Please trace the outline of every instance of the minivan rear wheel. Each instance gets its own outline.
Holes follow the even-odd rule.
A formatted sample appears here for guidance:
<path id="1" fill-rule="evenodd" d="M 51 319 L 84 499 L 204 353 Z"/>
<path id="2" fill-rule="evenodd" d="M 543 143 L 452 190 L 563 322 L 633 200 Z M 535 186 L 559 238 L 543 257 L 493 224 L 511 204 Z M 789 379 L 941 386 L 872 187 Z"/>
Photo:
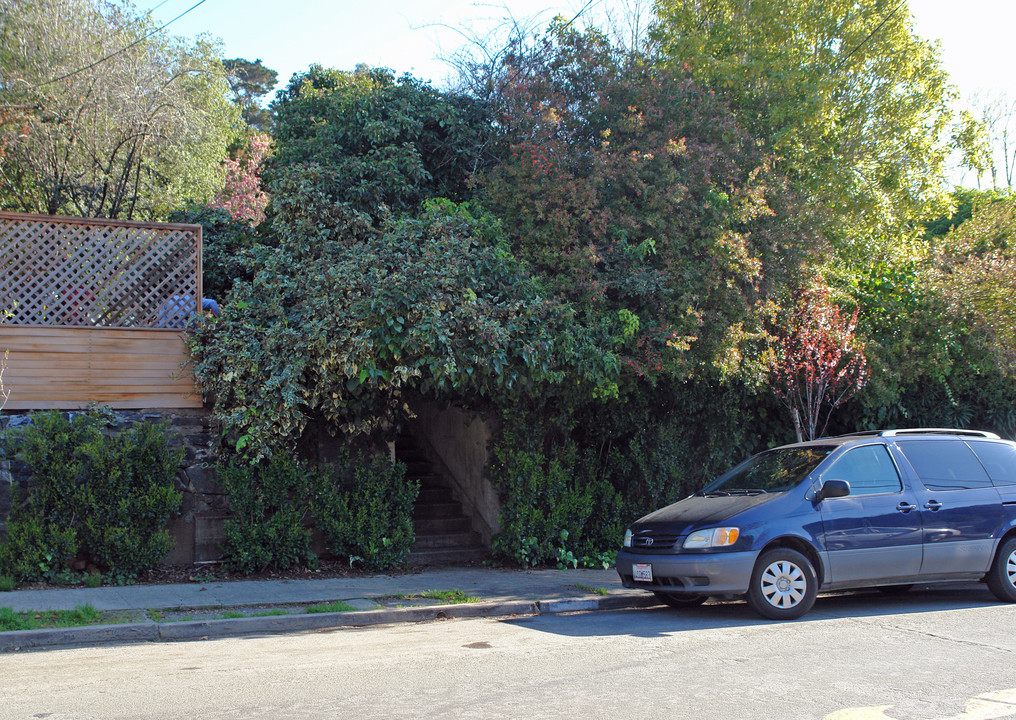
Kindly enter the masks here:
<path id="1" fill-rule="evenodd" d="M 1005 602 L 1016 602 L 1016 538 L 1009 538 L 1000 546 L 994 562 L 986 577 L 987 584 L 992 593 L 999 599 Z"/>
<path id="2" fill-rule="evenodd" d="M 788 620 L 800 617 L 810 610 L 815 602 L 817 594 L 817 577 L 813 565 L 803 554 L 789 548 L 776 548 L 760 555 L 754 567 L 747 597 L 748 604 L 755 612 L 767 618 L 777 620 Z"/>

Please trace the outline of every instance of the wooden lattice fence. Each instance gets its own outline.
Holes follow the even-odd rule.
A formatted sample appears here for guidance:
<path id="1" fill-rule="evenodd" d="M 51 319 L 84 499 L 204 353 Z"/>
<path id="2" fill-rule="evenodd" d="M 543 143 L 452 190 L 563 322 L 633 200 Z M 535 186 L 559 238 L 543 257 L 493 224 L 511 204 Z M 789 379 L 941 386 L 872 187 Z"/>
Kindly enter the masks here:
<path id="1" fill-rule="evenodd" d="M 3 384 L 11 393 L 6 409 L 78 408 L 97 403 L 122 408 L 162 408 L 201 407 L 201 399 L 185 366 L 187 358 L 183 328 L 201 302 L 201 227 L 196 225 L 162 224 L 0 213 L 0 353 L 11 352 Z"/>
<path id="2" fill-rule="evenodd" d="M 201 297 L 201 227 L 196 225 L 151 224 L 0 213 L 0 310 L 2 323 L 16 326 L 146 328 L 182 327 Z"/>

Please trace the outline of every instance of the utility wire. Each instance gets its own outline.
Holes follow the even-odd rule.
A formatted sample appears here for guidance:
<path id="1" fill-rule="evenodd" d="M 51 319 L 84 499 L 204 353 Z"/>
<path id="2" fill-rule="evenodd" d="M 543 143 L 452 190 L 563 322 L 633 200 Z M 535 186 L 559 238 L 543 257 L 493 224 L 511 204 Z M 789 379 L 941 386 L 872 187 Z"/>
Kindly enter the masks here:
<path id="1" fill-rule="evenodd" d="M 883 20 L 856 46 L 846 55 L 837 62 L 837 68 L 851 58 L 850 57 L 861 49 L 889 20 L 893 18 L 898 11 L 906 4 L 906 0 L 901 0 L 891 12 L 889 12 Z"/>
<path id="2" fill-rule="evenodd" d="M 573 18 L 566 23 L 565 27 L 569 27 L 593 5 L 603 0 L 588 0 L 582 8 L 577 12 Z"/>
<path id="3" fill-rule="evenodd" d="M 126 46 L 107 55 L 88 65 L 35 86 L 33 89 L 38 89 L 81 73 L 98 65 L 121 53 L 125 52 L 156 34 L 203 4 L 207 0 L 200 0 L 196 4 L 166 23 Z M 165 4 L 169 0 L 163 0 L 163 2 L 156 6 L 153 10 Z"/>

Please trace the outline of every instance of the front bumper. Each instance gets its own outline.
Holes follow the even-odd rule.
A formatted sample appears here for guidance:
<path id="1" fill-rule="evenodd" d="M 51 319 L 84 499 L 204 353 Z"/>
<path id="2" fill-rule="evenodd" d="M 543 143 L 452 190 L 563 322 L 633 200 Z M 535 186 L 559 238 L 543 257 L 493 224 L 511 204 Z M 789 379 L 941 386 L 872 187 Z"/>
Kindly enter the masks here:
<path id="1" fill-rule="evenodd" d="M 715 595 L 727 595 L 742 594 L 748 591 L 752 572 L 758 555 L 758 551 L 681 554 L 637 554 L 623 548 L 617 555 L 616 568 L 624 587 L 672 593 L 685 593 Z M 651 564 L 653 582 L 634 581 L 632 568 L 633 564 Z"/>

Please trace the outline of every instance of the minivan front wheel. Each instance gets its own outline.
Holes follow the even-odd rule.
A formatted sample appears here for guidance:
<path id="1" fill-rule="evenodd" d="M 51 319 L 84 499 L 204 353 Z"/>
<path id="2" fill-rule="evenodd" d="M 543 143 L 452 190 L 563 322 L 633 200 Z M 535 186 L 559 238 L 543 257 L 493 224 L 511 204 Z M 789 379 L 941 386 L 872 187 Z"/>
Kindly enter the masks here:
<path id="1" fill-rule="evenodd" d="M 788 548 L 776 548 L 760 555 L 754 567 L 747 597 L 748 605 L 757 613 L 772 620 L 788 620 L 800 617 L 810 610 L 815 602 L 817 594 L 817 576 L 813 565 L 803 554 Z"/>
<path id="2" fill-rule="evenodd" d="M 997 598 L 1006 602 L 1016 602 L 1016 538 L 1010 538 L 1000 546 L 994 562 L 986 577 L 988 587 Z"/>

